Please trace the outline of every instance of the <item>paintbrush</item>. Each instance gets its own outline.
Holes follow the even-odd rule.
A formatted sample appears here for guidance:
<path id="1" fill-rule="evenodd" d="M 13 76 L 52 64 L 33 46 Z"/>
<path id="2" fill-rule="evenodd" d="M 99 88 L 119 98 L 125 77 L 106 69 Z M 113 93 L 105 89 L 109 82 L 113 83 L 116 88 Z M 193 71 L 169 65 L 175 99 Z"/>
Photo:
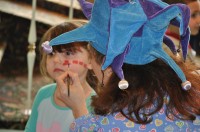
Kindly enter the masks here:
<path id="1" fill-rule="evenodd" d="M 67 86 L 68 94 L 68 98 L 70 95 L 70 87 L 71 79 L 68 73 L 67 78 Z M 69 69 L 70 64 L 68 62 L 68 71 Z"/>
<path id="2" fill-rule="evenodd" d="M 70 95 L 70 79 L 71 79 L 69 75 L 67 75 L 67 86 L 68 94 L 68 98 Z"/>

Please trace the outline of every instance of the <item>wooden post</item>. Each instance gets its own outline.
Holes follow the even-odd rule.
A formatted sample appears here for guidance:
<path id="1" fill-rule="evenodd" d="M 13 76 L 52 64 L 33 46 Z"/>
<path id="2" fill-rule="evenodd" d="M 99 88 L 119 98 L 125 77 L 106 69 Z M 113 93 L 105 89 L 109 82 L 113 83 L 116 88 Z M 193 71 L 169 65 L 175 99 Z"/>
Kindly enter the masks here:
<path id="1" fill-rule="evenodd" d="M 71 2 L 69 10 L 69 20 L 72 20 L 73 18 L 73 0 L 71 0 Z"/>
<path id="2" fill-rule="evenodd" d="M 28 81 L 27 98 L 27 109 L 31 109 L 31 102 L 32 104 L 31 97 L 32 86 L 33 70 L 36 54 L 35 51 L 35 43 L 37 38 L 36 37 L 36 24 L 35 20 L 36 4 L 36 0 L 33 0 L 32 3 L 32 16 L 30 28 L 29 33 L 28 40 L 29 44 L 28 48 L 29 50 L 27 54 L 28 70 Z"/>

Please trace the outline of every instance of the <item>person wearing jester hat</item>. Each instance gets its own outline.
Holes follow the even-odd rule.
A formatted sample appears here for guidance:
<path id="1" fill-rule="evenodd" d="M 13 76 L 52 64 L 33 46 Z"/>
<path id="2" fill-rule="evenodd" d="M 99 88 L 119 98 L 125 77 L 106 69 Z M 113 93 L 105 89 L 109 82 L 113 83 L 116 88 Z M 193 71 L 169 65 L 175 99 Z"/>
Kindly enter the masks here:
<path id="1" fill-rule="evenodd" d="M 66 44 L 77 41 L 80 42 L 85 41 L 90 42 L 90 50 L 92 58 L 91 63 L 94 71 L 99 81 L 103 84 L 99 93 L 92 98 L 92 105 L 95 113 L 89 114 L 86 108 L 86 104 L 82 99 L 84 95 L 82 86 L 80 85 L 78 76 L 72 72 L 65 72 L 56 79 L 58 85 L 61 89 L 66 90 L 65 77 L 70 76 L 73 82 L 70 86 L 70 97 L 65 99 L 71 108 L 76 119 L 71 125 L 70 131 L 93 131 L 97 132 L 120 131 L 132 132 L 137 131 L 200 131 L 200 76 L 191 72 L 196 69 L 191 67 L 186 61 L 187 49 L 190 32 L 188 25 L 190 15 L 190 11 L 186 5 L 180 4 L 169 5 L 159 0 L 95 0 L 94 4 L 83 0 L 79 0 L 81 6 L 85 15 L 89 19 L 89 23 L 79 28 L 63 34 L 53 39 L 49 43 L 49 47 L 53 46 Z M 170 49 L 176 55 L 176 49 L 173 42 L 164 34 L 169 24 L 179 25 L 180 29 L 181 45 L 183 60 L 179 58 L 174 61 L 162 48 L 163 41 Z"/>

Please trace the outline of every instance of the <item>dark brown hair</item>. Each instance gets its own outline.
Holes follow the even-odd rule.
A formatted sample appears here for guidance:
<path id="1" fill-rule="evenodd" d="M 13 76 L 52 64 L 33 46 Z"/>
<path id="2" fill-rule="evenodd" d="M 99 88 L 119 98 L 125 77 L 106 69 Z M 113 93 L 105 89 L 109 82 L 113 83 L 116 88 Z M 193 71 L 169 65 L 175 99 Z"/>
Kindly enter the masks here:
<path id="1" fill-rule="evenodd" d="M 47 55 L 43 50 L 41 44 L 46 41 L 49 41 L 54 38 L 62 34 L 63 33 L 68 32 L 86 24 L 86 22 L 84 21 L 72 21 L 68 22 L 65 22 L 55 26 L 51 27 L 43 36 L 40 43 L 40 59 L 41 57 L 40 66 L 40 70 L 42 74 L 43 75 L 49 78 L 51 78 L 48 74 L 47 70 L 46 69 L 46 63 Z M 89 51 L 88 48 L 88 42 L 76 42 L 68 44 L 64 45 L 61 45 L 53 46 L 53 50 L 60 51 L 69 47 L 75 47 L 80 46 L 84 48 Z M 86 79 L 88 83 L 89 83 L 91 87 L 95 88 L 97 80 L 92 70 L 89 70 L 87 74 L 87 75 Z"/>
<path id="2" fill-rule="evenodd" d="M 98 96 L 93 97 L 92 105 L 96 114 L 103 115 L 111 114 L 115 112 L 120 112 L 126 117 L 131 120 L 135 122 L 144 124 L 148 123 L 152 120 L 150 116 L 157 112 L 162 108 L 166 101 L 163 97 L 169 97 L 169 101 L 166 104 L 167 110 L 165 111 L 168 118 L 170 113 L 171 114 L 180 119 L 187 120 L 194 120 L 196 115 L 200 114 L 200 86 L 199 84 L 200 80 L 200 76 L 192 72 L 197 68 L 189 64 L 179 61 L 181 60 L 175 60 L 184 72 L 187 78 L 192 84 L 192 88 L 188 91 L 184 91 L 181 87 L 181 81 L 175 72 L 165 63 L 161 59 L 157 59 L 149 64 L 143 65 L 138 65 L 124 64 L 123 67 L 124 74 L 126 79 L 129 83 L 129 88 L 125 90 L 120 90 L 118 87 L 118 82 L 120 81 L 116 74 L 113 73 L 108 82 L 104 87 L 98 94 Z M 95 49 L 91 48 L 91 52 L 94 54 L 96 58 L 102 58 L 100 59 L 96 59 L 97 63 L 102 63 L 103 59 L 103 55 L 95 51 Z M 149 112 L 148 108 L 154 104 L 154 109 Z M 122 110 L 127 107 L 128 112 L 126 114 Z M 179 115 L 176 115 L 178 111 Z"/>

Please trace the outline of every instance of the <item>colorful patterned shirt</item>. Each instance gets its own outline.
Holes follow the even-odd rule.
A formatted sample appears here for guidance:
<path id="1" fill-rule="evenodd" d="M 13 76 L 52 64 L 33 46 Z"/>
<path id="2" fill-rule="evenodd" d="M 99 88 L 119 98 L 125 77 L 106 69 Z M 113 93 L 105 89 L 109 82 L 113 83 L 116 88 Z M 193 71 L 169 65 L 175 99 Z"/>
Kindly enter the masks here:
<path id="1" fill-rule="evenodd" d="M 56 84 L 55 83 L 53 84 L 47 85 L 41 88 L 38 92 L 36 96 L 33 104 L 31 116 L 30 116 L 25 128 L 25 132 L 68 132 L 70 124 L 72 123 L 74 119 L 73 114 L 71 109 L 67 107 L 61 107 L 55 104 L 54 99 L 53 101 L 53 96 L 56 88 Z M 92 111 L 92 108 L 90 107 L 91 97 L 93 95 L 95 95 L 94 89 L 90 95 L 91 96 L 86 99 L 87 107 L 89 111 Z"/>
<path id="2" fill-rule="evenodd" d="M 96 116 L 91 114 L 86 116 L 83 116 L 77 119 L 71 124 L 70 128 L 70 132 L 137 132 L 141 131 L 146 132 L 200 132 L 200 117 L 197 117 L 195 121 L 187 121 L 176 119 L 170 119 L 165 115 L 164 108 L 162 108 L 158 113 L 153 115 L 153 119 L 150 123 L 145 125 L 139 124 L 137 124 L 131 121 L 126 118 L 120 113 L 110 114 L 106 116 Z"/>

